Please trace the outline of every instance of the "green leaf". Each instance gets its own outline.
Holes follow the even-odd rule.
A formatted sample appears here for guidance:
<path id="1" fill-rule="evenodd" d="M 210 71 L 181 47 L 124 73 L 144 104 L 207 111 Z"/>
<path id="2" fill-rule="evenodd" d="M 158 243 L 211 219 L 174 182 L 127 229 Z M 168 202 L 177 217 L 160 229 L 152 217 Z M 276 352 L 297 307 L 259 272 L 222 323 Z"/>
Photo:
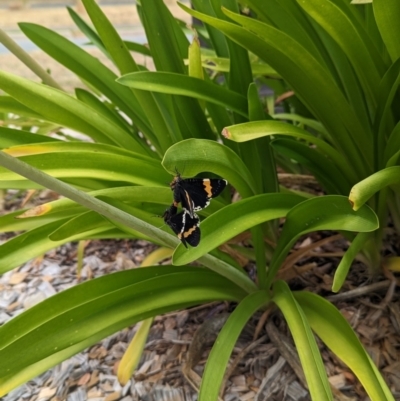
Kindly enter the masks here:
<path id="1" fill-rule="evenodd" d="M 210 55 L 202 55 L 202 63 L 203 67 L 207 69 L 212 71 L 223 72 L 230 72 L 230 60 L 227 58 L 208 56 Z M 280 78 L 277 72 L 267 64 L 262 62 L 258 61 L 256 62 L 251 62 L 251 68 L 253 76 L 264 76 L 266 75 L 273 78 Z"/>
<path id="2" fill-rule="evenodd" d="M 332 2 L 327 2 L 324 0 L 310 0 L 308 1 L 300 0 L 299 3 L 305 10 L 340 46 L 349 59 L 359 78 L 364 89 L 364 93 L 368 100 L 371 108 L 376 107 L 376 97 L 381 76 L 376 67 L 373 57 L 367 44 L 363 39 L 353 22 L 349 18 L 340 7 Z"/>
<path id="3" fill-rule="evenodd" d="M 99 49 L 110 59 L 112 58 L 106 49 L 101 39 L 95 30 L 90 26 L 86 22 L 73 8 L 67 6 L 67 10 L 71 18 L 79 29 L 90 41 L 94 45 Z"/>
<path id="4" fill-rule="evenodd" d="M 290 160 L 294 160 L 313 174 L 325 191 L 329 194 L 335 194 L 344 195 L 349 193 L 352 184 L 349 180 L 349 177 L 339 170 L 337 166 L 329 159 L 314 148 L 298 141 L 291 139 L 277 139 L 272 142 L 272 147 L 280 154 L 284 155 Z"/>
<path id="5" fill-rule="evenodd" d="M 302 129 L 287 123 L 273 120 L 269 120 L 265 121 L 257 121 L 234 125 L 224 129 L 222 133 L 225 138 L 239 142 L 252 140 L 266 136 L 277 135 L 286 135 L 305 140 L 316 145 L 320 151 L 324 153 L 340 168 L 344 170 L 345 176 L 351 175 L 351 170 L 342 155 L 333 147 L 326 142 Z"/>
<path id="6" fill-rule="evenodd" d="M 162 0 L 148 0 L 140 5 L 139 12 L 144 9 L 140 16 L 146 32 L 146 35 L 157 71 L 160 71 L 181 74 L 187 74 L 187 68 L 184 64 L 184 59 L 187 59 L 188 53 L 189 42 L 185 34 L 173 16 L 168 8 Z M 166 97 L 171 103 L 168 105 L 174 109 L 174 118 L 179 127 L 180 135 L 175 134 L 182 139 L 192 137 L 214 139 L 215 136 L 197 100 L 179 96 Z"/>
<path id="7" fill-rule="evenodd" d="M 59 228 L 59 226 L 66 222 L 68 218 L 60 218 L 55 221 L 42 225 L 27 232 L 10 239 L 6 242 L 0 245 L 0 273 L 3 273 L 23 264 L 33 258 L 41 255 L 50 250 L 62 245 L 66 241 L 62 240 L 58 241 L 53 241 L 48 238 L 50 234 Z M 71 241 L 75 241 L 83 238 L 87 238 L 94 234 L 106 231 L 112 227 L 111 223 L 106 223 L 101 226 L 86 232 L 83 234 L 78 234 L 68 239 Z"/>
<path id="8" fill-rule="evenodd" d="M 108 275 L 76 286 L 52 297 L 21 314 L 0 328 L 0 377 L 8 376 L 61 351 L 80 343 L 91 337 L 103 338 L 140 320 L 166 312 L 201 303 L 218 300 L 238 301 L 246 295 L 243 291 L 221 276 L 205 269 L 188 267 L 154 266 L 143 269 L 135 269 Z M 35 376 L 40 373 L 35 371 Z"/>
<path id="9" fill-rule="evenodd" d="M 398 21 L 398 17 L 400 14 L 400 5 L 398 1 L 394 0 L 374 0 L 372 3 L 375 17 L 380 33 L 393 62 L 400 58 L 400 44 L 398 39 L 400 36 L 400 27 Z"/>
<path id="10" fill-rule="evenodd" d="M 274 28 L 253 19 L 244 17 L 225 10 L 226 14 L 235 21 L 242 24 L 245 28 L 204 15 L 181 5 L 180 6 L 186 11 L 193 16 L 220 29 L 227 36 L 251 51 L 271 65 L 289 84 L 293 88 L 300 99 L 315 115 L 324 125 L 331 134 L 331 140 L 337 149 L 351 161 L 358 176 L 366 176 L 367 161 L 373 153 L 371 144 L 367 141 L 363 141 L 364 133 L 363 127 L 349 106 L 347 101 L 328 71 L 324 68 L 301 46 L 294 39 Z M 309 71 L 314 71 L 311 76 Z M 332 113 L 333 108 L 337 113 Z M 363 144 L 362 149 L 359 144 Z M 324 102 L 319 101 L 323 98 Z"/>
<path id="11" fill-rule="evenodd" d="M 329 134 L 327 132 L 325 128 L 320 122 L 313 119 L 303 117 L 303 116 L 297 114 L 291 113 L 277 113 L 279 114 L 274 114 L 272 115 L 273 119 L 278 120 L 287 120 L 299 123 L 299 125 L 304 125 L 309 127 L 316 131 L 322 135 L 327 139 L 329 138 Z"/>
<path id="12" fill-rule="evenodd" d="M 75 141 L 73 142 L 67 142 L 59 140 L 56 140 L 35 134 L 30 134 L 34 139 L 36 136 L 42 140 L 37 144 L 35 140 L 33 144 L 22 144 L 11 147 L 5 150 L 8 154 L 18 157 L 21 156 L 32 156 L 40 154 L 63 153 L 67 152 L 70 153 L 92 153 L 116 155 L 133 158 L 142 161 L 152 163 L 156 166 L 159 162 L 148 156 L 130 151 L 116 146 L 86 142 Z"/>
<path id="13" fill-rule="evenodd" d="M 229 58 L 229 53 L 228 48 L 227 41 L 224 35 L 217 29 L 205 23 L 206 32 L 211 43 L 211 47 L 214 49 L 217 56 L 222 57 Z M 215 9 L 213 6 L 211 1 L 193 0 L 193 8 L 201 12 L 206 14 L 215 16 Z M 195 28 L 200 32 L 202 28 L 202 25 L 196 23 Z"/>
<path id="14" fill-rule="evenodd" d="M 336 195 L 328 195 L 326 196 L 313 198 L 305 201 L 292 208 L 286 217 L 286 221 L 268 269 L 268 282 L 271 284 L 274 279 L 277 272 L 291 248 L 301 235 L 320 230 L 335 230 L 362 232 L 370 232 L 379 228 L 378 218 L 372 209 L 365 205 L 356 212 L 352 209 L 347 197 Z"/>
<path id="15" fill-rule="evenodd" d="M 90 136 L 95 140 L 103 143 L 112 144 L 116 144 L 124 148 L 138 151 L 140 153 L 150 153 L 150 148 L 146 149 L 144 144 L 140 139 L 130 135 L 117 125 L 82 102 L 58 90 L 31 81 L 0 70 L 0 88 L 28 107 L 44 116 L 47 120 L 76 130 Z"/>
<path id="16" fill-rule="evenodd" d="M 101 101 L 101 100 L 90 92 L 80 88 L 75 88 L 75 94 L 78 99 L 91 107 L 95 110 L 100 114 L 105 116 L 116 124 L 120 126 L 121 129 L 126 130 L 129 134 L 133 131 L 131 126 L 127 123 L 125 119 L 121 118 L 121 115 L 115 110 L 111 104 L 107 102 L 109 106 L 107 108 L 106 102 Z"/>
<path id="17" fill-rule="evenodd" d="M 387 134 L 396 123 L 399 120 L 394 120 L 392 110 L 398 108 L 398 100 L 396 97 L 400 83 L 400 58 L 392 64 L 380 82 L 379 89 L 378 106 L 376 110 L 373 126 L 377 136 L 376 142 L 377 146 L 377 164 L 379 167 L 385 164 L 388 160 L 398 149 L 395 137 L 390 137 L 387 141 Z"/>
<path id="18" fill-rule="evenodd" d="M 300 305 L 308 321 L 312 328 L 318 336 L 331 350 L 336 355 L 351 369 L 358 378 L 370 397 L 374 401 L 379 401 L 394 400 L 393 396 L 378 370 L 374 364 L 355 333 L 349 324 L 343 316 L 333 305 L 323 298 L 315 294 L 307 292 L 295 292 L 294 297 Z"/>
<path id="19" fill-rule="evenodd" d="M 64 210 L 61 209 L 54 213 L 45 214 L 34 217 L 21 218 L 19 217 L 25 213 L 29 213 L 29 210 L 22 209 L 0 216 L 0 226 L 3 233 L 7 232 L 24 231 L 36 228 L 55 221 L 64 220 L 73 216 L 77 213 L 82 212 L 82 210 L 79 210 L 79 205 L 75 204 L 75 208 L 71 208 Z M 37 208 L 41 208 L 43 206 L 38 206 Z M 43 208 L 46 208 L 47 203 Z M 1 255 L 0 258 L 1 261 Z"/>
<path id="20" fill-rule="evenodd" d="M 228 180 L 238 191 L 242 197 L 247 197 L 257 193 L 256 185 L 252 176 L 243 162 L 238 155 L 227 147 L 214 141 L 194 139 L 190 139 L 180 142 L 172 146 L 165 154 L 162 163 L 163 167 L 172 174 L 176 175 L 176 168 L 183 176 L 190 177 L 203 172 L 212 172 Z"/>
<path id="21" fill-rule="evenodd" d="M 287 194 L 272 193 L 253 196 L 236 202 L 227 206 L 210 216 L 202 222 L 200 226 L 202 234 L 202 238 L 201 242 L 197 247 L 186 250 L 183 246 L 179 245 L 174 254 L 173 259 L 174 264 L 183 265 L 191 262 L 239 234 L 264 222 L 284 217 L 296 205 L 305 199 L 297 195 Z"/>
<path id="22" fill-rule="evenodd" d="M 44 135 L 35 134 L 26 131 L 8 128 L 4 127 L 0 127 L 0 148 L 5 149 L 3 148 L 8 148 L 13 146 L 29 144 L 33 143 L 52 142 L 60 142 L 59 140 L 51 137 L 44 136 Z"/>
<path id="23" fill-rule="evenodd" d="M 150 132 L 150 126 L 143 112 L 140 104 L 129 89 L 122 87 L 115 82 L 117 75 L 101 63 L 96 57 L 92 56 L 80 47 L 71 42 L 60 35 L 44 27 L 38 25 L 27 23 L 19 23 L 20 28 L 28 38 L 49 55 L 98 90 L 130 117 L 141 130 L 145 133 Z"/>
<path id="24" fill-rule="evenodd" d="M 103 44 L 114 61 L 121 74 L 124 74 L 130 72 L 137 71 L 138 67 L 115 28 L 108 19 L 94 0 L 82 0 L 86 10 L 100 37 Z"/>
<path id="25" fill-rule="evenodd" d="M 322 358 L 307 319 L 302 309 L 296 301 L 287 284 L 279 279 L 273 286 L 273 300 L 284 315 L 294 340 L 295 344 L 304 372 L 312 399 L 320 401 L 333 399 Z"/>
<path id="26" fill-rule="evenodd" d="M 116 81 L 122 84 L 137 89 L 162 93 L 187 96 L 217 104 L 228 108 L 244 116 L 247 116 L 247 102 L 245 97 L 210 82 L 205 81 L 201 79 L 174 73 L 141 71 L 136 73 L 127 74 Z"/>
<path id="27" fill-rule="evenodd" d="M 147 56 L 151 57 L 152 55 L 150 49 L 146 46 L 148 45 L 144 45 L 134 42 L 128 41 L 124 41 L 125 44 L 129 51 L 131 51 Z M 142 66 L 139 67 L 142 68 Z"/>
<path id="28" fill-rule="evenodd" d="M 108 19 L 94 0 L 83 0 L 83 3 L 104 45 L 114 61 L 121 74 L 121 75 L 139 71 L 139 68 L 131 54 L 115 28 Z M 154 128 L 154 133 L 150 131 L 145 133 L 148 138 L 159 151 L 164 150 L 169 147 L 172 143 L 170 132 L 157 103 L 151 93 L 144 92 L 139 90 L 132 89 L 132 92 L 145 113 L 150 124 Z"/>
<path id="29" fill-rule="evenodd" d="M 30 165 L 39 169 L 48 174 L 58 178 L 65 178 L 79 177 L 83 178 L 87 177 L 116 182 L 120 181 L 139 185 L 158 186 L 162 186 L 166 184 L 170 177 L 161 169 L 158 161 L 150 158 L 145 159 L 141 156 L 137 158 L 119 155 L 89 151 L 75 152 L 55 152 L 49 153 L 38 153 L 33 155 L 23 156 L 19 158 Z M 25 180 L 25 178 L 4 168 L 0 168 L 0 182 L 10 180 Z M 40 148 L 40 145 L 32 145 L 28 147 L 32 149 L 36 146 Z M 13 147 L 9 152 L 13 155 Z"/>
<path id="30" fill-rule="evenodd" d="M 332 286 L 332 292 L 338 292 L 341 288 L 347 276 L 349 270 L 354 260 L 360 251 L 364 248 L 367 241 L 371 239 L 371 233 L 358 233 L 355 237 L 350 246 L 346 251 L 341 260 L 336 270 Z"/>
<path id="31" fill-rule="evenodd" d="M 249 295 L 240 302 L 228 319 L 218 336 L 207 360 L 204 371 L 203 377 L 200 388 L 199 397 L 199 401 L 210 400 L 217 400 L 219 391 L 224 373 L 222 367 L 226 367 L 235 344 L 246 323 L 257 310 L 268 303 L 269 297 L 265 291 L 258 291 Z"/>
<path id="32" fill-rule="evenodd" d="M 386 163 L 386 167 L 391 167 L 398 164 L 399 154 L 400 156 L 400 120 L 394 128 L 391 133 L 387 142 L 385 149 L 385 154 L 384 159 Z"/>
<path id="33" fill-rule="evenodd" d="M 165 207 L 171 204 L 171 189 L 166 187 L 131 186 L 127 186 L 123 187 L 113 187 L 89 192 L 88 194 L 94 197 L 111 197 L 122 202 L 129 202 L 143 204 L 149 203 L 162 205 Z M 86 208 L 67 198 L 63 198 L 58 200 L 46 203 L 28 210 L 29 212 L 19 218 L 23 219 L 27 217 L 38 216 L 38 217 L 60 213 L 64 213 L 72 209 L 78 213 L 82 213 Z M 211 210 L 214 211 L 218 210 L 222 206 L 216 199 L 205 211 Z"/>
<path id="34" fill-rule="evenodd" d="M 373 195 L 381 190 L 386 187 L 400 182 L 400 166 L 393 166 L 381 170 L 373 174 L 361 181 L 354 185 L 351 191 L 349 196 L 349 200 L 354 210 L 357 210 L 365 204 Z"/>
<path id="35" fill-rule="evenodd" d="M 102 228 L 110 225 L 106 223 L 107 220 L 97 213 L 92 211 L 88 211 L 83 213 L 76 216 L 60 226 L 49 235 L 49 239 L 52 241 L 62 241 L 66 242 L 66 239 L 98 228 Z"/>
<path id="36" fill-rule="evenodd" d="M 12 113 L 22 117 L 40 119 L 45 119 L 42 115 L 35 112 L 31 109 L 22 104 L 12 97 L 4 94 L 0 96 L 0 112 L 7 113 Z"/>
<path id="37" fill-rule="evenodd" d="M 143 234 L 148 236 L 167 245 L 174 246 L 177 241 L 173 237 L 134 217 L 83 192 L 76 189 L 70 185 L 64 183 L 34 168 L 28 164 L 18 159 L 12 157 L 1 151 L 0 152 L 0 165 L 17 173 L 39 184 L 71 199 L 88 208 L 97 212 L 106 217 L 133 228 L 137 230 Z"/>

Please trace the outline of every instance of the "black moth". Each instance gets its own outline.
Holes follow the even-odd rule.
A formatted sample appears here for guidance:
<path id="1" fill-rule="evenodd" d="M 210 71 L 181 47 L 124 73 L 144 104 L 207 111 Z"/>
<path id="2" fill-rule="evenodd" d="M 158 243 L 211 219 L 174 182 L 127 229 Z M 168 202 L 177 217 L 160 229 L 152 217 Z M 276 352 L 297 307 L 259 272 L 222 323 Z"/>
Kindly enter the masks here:
<path id="1" fill-rule="evenodd" d="M 189 212 L 190 216 L 194 218 L 195 214 L 194 212 L 199 211 L 205 208 L 209 205 L 211 199 L 219 195 L 227 185 L 227 181 L 223 179 L 219 179 L 213 178 L 209 179 L 195 178 L 182 179 L 178 171 L 170 185 L 173 192 L 174 202 L 173 204 L 176 208 L 181 202 L 182 208 Z"/>
<path id="2" fill-rule="evenodd" d="M 200 242 L 200 235 L 201 235 L 199 226 L 200 222 L 198 216 L 194 213 L 193 218 L 185 209 L 181 212 L 177 213 L 177 206 L 171 205 L 163 214 L 164 221 L 175 233 L 181 241 L 186 248 L 187 248 L 186 242 L 187 243 L 195 248 Z"/>

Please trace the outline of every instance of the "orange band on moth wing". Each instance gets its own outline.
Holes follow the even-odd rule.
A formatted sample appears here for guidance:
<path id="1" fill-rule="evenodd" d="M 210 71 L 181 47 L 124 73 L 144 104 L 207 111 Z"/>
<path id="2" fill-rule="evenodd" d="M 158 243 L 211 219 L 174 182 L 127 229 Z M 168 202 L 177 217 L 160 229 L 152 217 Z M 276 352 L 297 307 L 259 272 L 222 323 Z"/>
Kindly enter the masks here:
<path id="1" fill-rule="evenodd" d="M 203 182 L 204 188 L 207 193 L 207 196 L 210 198 L 212 198 L 212 190 L 211 181 L 208 179 L 204 179 Z"/>
<path id="2" fill-rule="evenodd" d="M 186 232 L 183 233 L 185 239 L 186 238 L 189 236 L 196 230 L 197 226 L 195 226 L 193 227 Z"/>

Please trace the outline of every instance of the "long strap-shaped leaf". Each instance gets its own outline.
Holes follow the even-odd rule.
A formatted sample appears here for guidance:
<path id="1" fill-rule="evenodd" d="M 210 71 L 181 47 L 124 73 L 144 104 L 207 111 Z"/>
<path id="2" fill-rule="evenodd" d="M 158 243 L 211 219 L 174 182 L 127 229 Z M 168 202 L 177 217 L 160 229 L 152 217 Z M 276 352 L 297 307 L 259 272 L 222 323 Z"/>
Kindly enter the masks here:
<path id="1" fill-rule="evenodd" d="M 267 292 L 263 291 L 258 291 L 249 295 L 240 302 L 225 324 L 218 336 L 207 360 L 200 389 L 199 401 L 217 400 L 220 387 L 224 372 L 221 367 L 226 366 L 235 344 L 242 330 L 246 323 L 257 310 L 268 303 L 269 299 Z"/>
<path id="2" fill-rule="evenodd" d="M 210 216 L 201 224 L 202 236 L 202 240 L 198 247 L 192 249 L 190 253 L 184 252 L 184 247 L 179 245 L 174 254 L 173 260 L 174 264 L 183 265 L 191 262 L 239 234 L 249 229 L 265 222 L 283 217 L 295 206 L 304 200 L 301 196 L 289 194 L 272 193 L 253 196 L 231 204 Z M 266 269 L 265 264 L 262 268 Z"/>
<path id="3" fill-rule="evenodd" d="M 393 62 L 400 58 L 400 43 L 398 39 L 400 36 L 400 26 L 398 22 L 398 17 L 400 14 L 400 3 L 396 0 L 375 0 L 371 3 L 373 4 L 373 9 L 376 21 L 383 40 L 386 46 L 390 56 Z"/>
<path id="4" fill-rule="evenodd" d="M 280 280 L 275 283 L 273 288 L 274 294 L 272 299 L 277 305 L 284 315 L 290 330 L 292 334 L 307 382 L 311 396 L 313 401 L 326 401 L 333 400 L 333 398 L 321 356 L 310 326 L 304 313 L 294 298 L 292 293 L 286 283 Z"/>
<path id="5" fill-rule="evenodd" d="M 165 246 L 175 247 L 179 241 L 175 236 L 166 233 L 140 219 L 135 217 L 130 214 L 97 199 L 36 169 L 29 165 L 0 151 L 0 165 L 5 167 L 36 182 L 41 185 L 67 197 L 84 206 L 97 212 L 111 220 L 130 227 L 151 238 L 157 242 Z M 211 255 L 205 255 L 199 260 L 202 264 L 224 276 L 248 292 L 254 291 L 256 287 L 254 283 L 242 272 L 233 266 Z"/>
<path id="6" fill-rule="evenodd" d="M 329 157 L 343 173 L 345 177 L 350 177 L 350 182 L 357 182 L 357 178 L 354 174 L 353 170 L 346 161 L 342 154 L 325 141 L 313 135 L 305 130 L 290 124 L 279 121 L 268 120 L 266 121 L 257 121 L 234 125 L 224 129 L 222 133 L 226 138 L 239 142 L 253 140 L 264 136 L 279 135 L 286 135 L 301 139 L 314 144 L 318 147 L 320 151 Z"/>
<path id="7" fill-rule="evenodd" d="M 57 33 L 47 28 L 31 23 L 20 23 L 19 26 L 26 36 L 47 54 L 73 72 L 80 78 L 89 83 L 107 97 L 111 102 L 128 115 L 142 132 L 147 133 L 151 130 L 150 125 L 139 103 L 130 90 L 122 87 L 115 82 L 117 75 L 103 64 L 95 57 L 89 54 L 83 49 Z"/>
<path id="8" fill-rule="evenodd" d="M 150 154 L 151 150 L 137 137 L 132 136 L 117 125 L 104 116 L 100 115 L 84 103 L 61 91 L 31 81 L 0 70 L 0 88 L 20 102 L 43 116 L 49 121 L 71 128 L 88 135 L 98 142 L 110 144 L 116 144 L 124 148 L 146 154 Z"/>
<path id="9" fill-rule="evenodd" d="M 328 129 L 331 134 L 331 140 L 355 166 L 358 175 L 364 176 L 368 170 L 367 162 L 362 153 L 372 156 L 372 148 L 366 143 L 367 148 L 360 150 L 358 145 L 363 142 L 362 138 L 364 130 L 357 118 L 352 112 L 345 97 L 340 91 L 330 75 L 307 51 L 294 40 L 284 33 L 274 28 L 253 19 L 244 17 L 226 10 L 227 15 L 244 26 L 244 28 L 204 15 L 181 5 L 180 6 L 186 11 L 197 18 L 220 29 L 226 35 L 244 46 L 267 62 L 295 89 L 296 93 Z M 332 113 L 332 109 L 336 109 L 338 113 Z"/>
<path id="10" fill-rule="evenodd" d="M 117 80 L 119 83 L 134 88 L 149 91 L 187 96 L 203 100 L 226 107 L 246 117 L 247 117 L 247 101 L 245 97 L 237 93 L 207 81 L 181 74 L 162 72 L 150 72 L 142 71 L 125 75 Z"/>
<path id="11" fill-rule="evenodd" d="M 352 188 L 349 196 L 349 200 L 352 205 L 354 210 L 358 210 L 363 205 L 376 193 L 386 187 L 400 182 L 400 166 L 393 166 L 381 170 L 359 182 Z"/>
<path id="12" fill-rule="evenodd" d="M 295 292 L 294 296 L 300 306 L 313 330 L 324 343 L 354 372 L 373 401 L 394 401 L 394 397 L 381 375 L 350 325 L 339 311 L 329 302 L 316 294 L 305 292 Z"/>
<path id="13" fill-rule="evenodd" d="M 224 278 L 206 269 L 187 267 L 157 266 L 151 268 L 130 270 L 105 276 L 82 284 L 54 296 L 27 311 L 0 328 L 0 378 L 7 377 L 48 357 L 94 336 L 102 338 L 114 332 L 145 318 L 195 304 L 215 300 L 225 300 L 238 301 L 246 295 L 243 291 Z M 42 372 L 35 371 L 34 376 Z"/>
<path id="14" fill-rule="evenodd" d="M 268 284 L 271 284 L 275 278 L 276 274 L 291 248 L 301 235 L 320 230 L 338 230 L 358 232 L 368 232 L 376 230 L 379 226 L 378 219 L 373 210 L 366 205 L 359 209 L 357 214 L 352 209 L 347 197 L 335 195 L 313 198 L 305 201 L 292 208 L 289 212 L 275 251 L 273 255 L 267 275 Z"/>
<path id="15" fill-rule="evenodd" d="M 206 171 L 217 174 L 226 179 L 238 190 L 242 197 L 248 197 L 257 193 L 257 187 L 252 176 L 247 167 L 236 153 L 227 147 L 214 141 L 198 139 L 189 139 L 180 142 L 172 146 L 165 154 L 162 163 L 165 169 L 172 174 L 176 174 L 176 168 L 184 176 L 190 177 Z"/>
<path id="16" fill-rule="evenodd" d="M 83 0 L 83 3 L 104 45 L 111 56 L 122 75 L 140 70 L 124 42 L 121 38 L 117 31 L 94 0 Z M 158 105 L 151 93 L 144 92 L 139 90 L 132 89 L 133 94 L 136 98 L 141 106 L 143 111 L 146 115 L 148 120 L 154 131 L 147 132 L 148 138 L 159 149 L 164 151 L 172 144 L 172 140 L 168 126 L 161 113 Z"/>

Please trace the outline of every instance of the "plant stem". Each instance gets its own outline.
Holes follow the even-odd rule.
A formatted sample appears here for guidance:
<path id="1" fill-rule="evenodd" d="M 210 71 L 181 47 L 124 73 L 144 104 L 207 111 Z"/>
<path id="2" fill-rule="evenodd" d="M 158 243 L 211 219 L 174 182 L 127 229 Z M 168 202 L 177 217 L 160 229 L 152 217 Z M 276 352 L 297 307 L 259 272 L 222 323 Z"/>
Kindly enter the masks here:
<path id="1" fill-rule="evenodd" d="M 52 78 L 48 72 L 44 69 L 24 50 L 13 40 L 7 35 L 7 33 L 0 29 L 0 42 L 32 71 L 42 80 L 44 84 L 55 88 L 64 91 L 62 87 Z"/>

